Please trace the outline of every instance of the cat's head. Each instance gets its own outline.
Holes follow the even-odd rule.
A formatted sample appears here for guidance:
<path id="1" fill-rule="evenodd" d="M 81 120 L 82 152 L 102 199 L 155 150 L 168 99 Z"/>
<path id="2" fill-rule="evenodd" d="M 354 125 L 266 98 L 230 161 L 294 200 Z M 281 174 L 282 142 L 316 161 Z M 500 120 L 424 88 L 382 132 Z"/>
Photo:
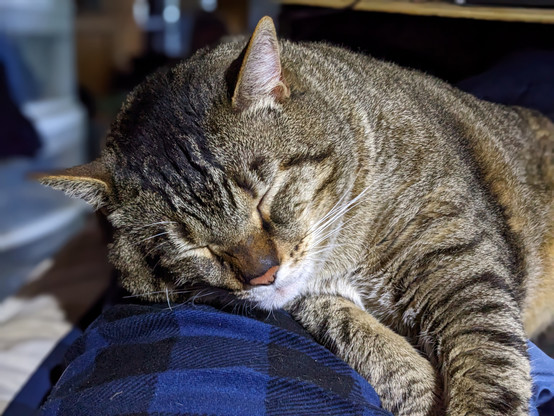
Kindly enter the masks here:
<path id="1" fill-rule="evenodd" d="M 333 240 L 334 220 L 332 208 L 338 206 L 352 185 L 353 149 L 341 135 L 341 127 L 320 111 L 317 93 L 310 90 L 295 67 L 294 59 L 281 59 L 286 45 L 278 42 L 271 18 L 263 18 L 245 48 L 241 41 L 224 44 L 210 51 L 203 50 L 181 65 L 156 73 L 132 92 L 112 126 L 103 155 L 93 162 L 40 178 L 41 182 L 105 210 L 115 230 L 110 259 L 122 273 L 124 287 L 153 300 L 165 298 L 167 292 L 174 297 L 191 285 L 202 283 L 228 289 L 257 302 L 264 308 L 280 307 L 299 293 L 304 282 L 315 275 Z"/>

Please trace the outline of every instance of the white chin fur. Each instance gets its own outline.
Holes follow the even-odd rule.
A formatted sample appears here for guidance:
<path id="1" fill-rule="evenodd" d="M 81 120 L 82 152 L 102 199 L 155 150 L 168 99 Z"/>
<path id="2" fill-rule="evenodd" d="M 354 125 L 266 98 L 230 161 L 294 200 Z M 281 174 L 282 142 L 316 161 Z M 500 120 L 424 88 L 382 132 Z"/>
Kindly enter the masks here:
<path id="1" fill-rule="evenodd" d="M 275 283 L 265 286 L 260 286 L 250 289 L 248 293 L 248 298 L 256 302 L 261 309 L 268 310 L 280 309 L 287 303 L 302 294 L 303 290 L 306 286 L 306 282 L 312 271 L 310 267 L 300 267 L 295 270 L 290 268 L 284 264 L 279 270 L 276 275 Z"/>
<path id="2" fill-rule="evenodd" d="M 292 268 L 287 265 L 282 265 L 278 272 L 274 283 L 266 286 L 257 286 L 245 292 L 245 297 L 254 302 L 262 309 L 267 310 L 281 309 L 289 302 L 298 297 L 308 294 L 323 294 L 340 296 L 350 300 L 363 310 L 365 309 L 359 292 L 351 283 L 342 279 L 335 279 L 323 281 L 319 279 L 313 279 L 320 269 L 310 262 L 303 262 L 300 267 Z"/>

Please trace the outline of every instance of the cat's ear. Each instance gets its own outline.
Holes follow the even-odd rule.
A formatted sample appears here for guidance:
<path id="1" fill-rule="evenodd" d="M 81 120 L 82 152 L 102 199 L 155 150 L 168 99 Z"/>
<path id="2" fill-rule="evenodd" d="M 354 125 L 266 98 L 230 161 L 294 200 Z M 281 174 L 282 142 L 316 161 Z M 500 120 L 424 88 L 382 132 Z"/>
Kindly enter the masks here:
<path id="1" fill-rule="evenodd" d="M 111 191 L 111 182 L 109 174 L 101 161 L 96 160 L 86 164 L 77 166 L 56 172 L 31 174 L 31 177 L 37 180 L 42 184 L 63 192 L 72 197 L 82 199 L 97 209 L 107 205 Z"/>
<path id="2" fill-rule="evenodd" d="M 259 103 L 281 102 L 290 95 L 289 89 L 284 80 L 281 66 L 279 45 L 273 20 L 266 15 L 258 23 L 252 35 L 246 48 L 243 52 L 243 56 L 232 98 L 232 107 L 240 111 Z"/>

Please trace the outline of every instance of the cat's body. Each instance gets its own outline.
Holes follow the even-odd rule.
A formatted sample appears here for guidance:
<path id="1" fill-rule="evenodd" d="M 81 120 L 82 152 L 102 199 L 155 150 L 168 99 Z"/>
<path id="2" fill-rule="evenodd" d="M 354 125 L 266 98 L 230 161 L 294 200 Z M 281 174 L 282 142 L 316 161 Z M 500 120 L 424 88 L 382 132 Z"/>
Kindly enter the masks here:
<path id="1" fill-rule="evenodd" d="M 403 415 L 423 415 L 441 411 L 441 395 L 449 415 L 526 415 L 531 391 L 525 336 L 541 330 L 553 318 L 554 302 L 554 126 L 537 112 L 483 102 L 429 76 L 324 44 L 277 43 L 270 20 L 264 19 L 243 54 L 244 42 L 236 41 L 196 55 L 191 60 L 149 79 L 132 94 L 111 130 L 106 150 L 100 160 L 42 180 L 105 209 L 117 232 L 111 259 L 122 272 L 124 285 L 135 293 L 178 299 L 180 290 L 199 283 L 227 288 L 267 309 L 286 307 L 321 341 L 352 365 L 374 385 L 386 408 Z M 413 346 L 428 354 L 425 359 Z"/>

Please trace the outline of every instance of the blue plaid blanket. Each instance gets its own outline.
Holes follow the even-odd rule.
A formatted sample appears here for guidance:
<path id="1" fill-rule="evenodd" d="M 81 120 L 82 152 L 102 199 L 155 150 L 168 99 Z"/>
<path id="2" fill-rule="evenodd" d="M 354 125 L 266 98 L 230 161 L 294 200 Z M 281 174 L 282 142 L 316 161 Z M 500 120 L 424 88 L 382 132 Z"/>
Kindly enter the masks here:
<path id="1" fill-rule="evenodd" d="M 187 304 L 169 311 L 155 306 L 125 305 L 112 308 L 95 321 L 69 352 L 70 364 L 55 387 L 43 410 L 44 415 L 290 415 L 362 415 L 366 416 L 391 415 L 379 407 L 379 398 L 370 385 L 342 361 L 314 341 L 286 314 L 279 312 L 269 318 L 271 324 L 247 317 L 225 313 L 208 306 Z"/>
<path id="2" fill-rule="evenodd" d="M 56 385 L 42 411 L 42 415 L 167 415 L 368 415 L 391 415 L 380 407 L 378 397 L 370 385 L 341 360 L 313 341 L 309 335 L 285 313 L 277 311 L 274 315 L 253 318 L 226 313 L 209 306 L 185 304 L 170 311 L 160 306 L 120 305 L 109 310 L 96 320 L 69 351 L 69 365 Z M 531 344 L 530 351 L 536 383 L 534 404 L 541 407 L 541 416 L 553 415 L 554 367 L 552 360 Z M 534 405 L 533 416 L 538 414 Z"/>

